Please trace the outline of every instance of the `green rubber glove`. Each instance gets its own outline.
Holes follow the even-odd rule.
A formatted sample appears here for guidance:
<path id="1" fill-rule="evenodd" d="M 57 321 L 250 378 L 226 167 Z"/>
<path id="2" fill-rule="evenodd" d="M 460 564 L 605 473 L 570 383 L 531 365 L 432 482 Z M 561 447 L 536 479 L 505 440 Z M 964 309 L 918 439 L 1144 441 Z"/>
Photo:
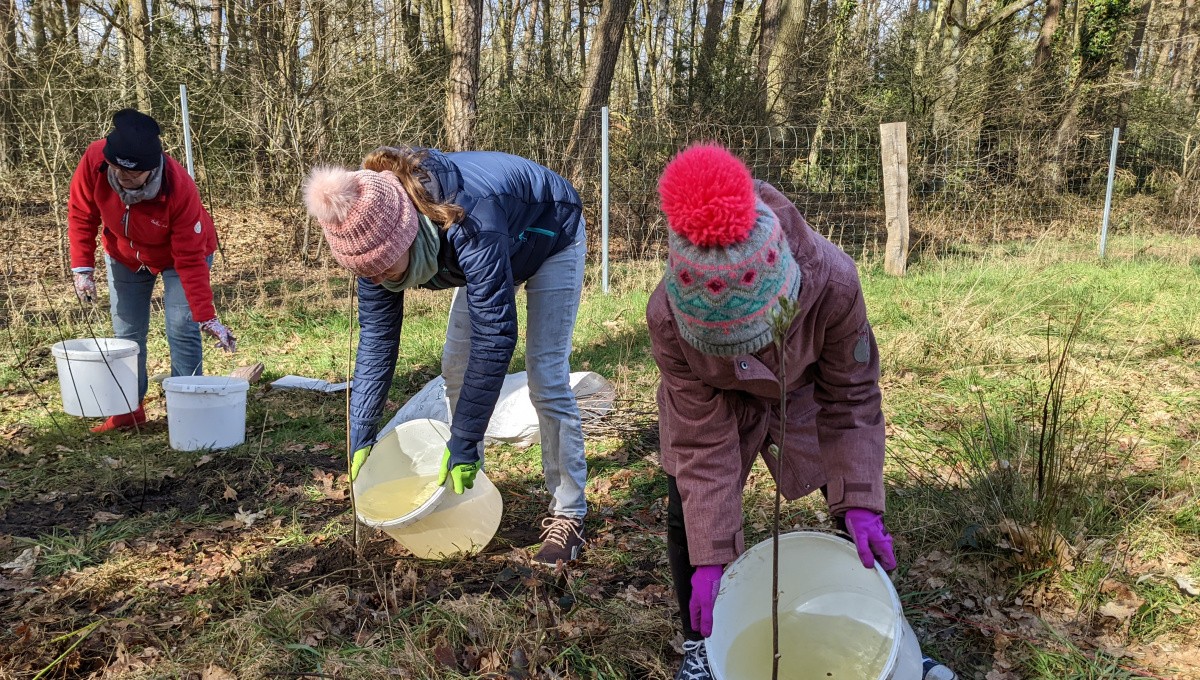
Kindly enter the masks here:
<path id="1" fill-rule="evenodd" d="M 360 469 L 365 462 L 371 451 L 372 446 L 368 445 L 357 450 L 353 453 L 350 470 L 350 478 L 351 482 L 355 481 Z"/>
<path id="2" fill-rule="evenodd" d="M 443 485 L 448 477 L 452 480 L 454 493 L 462 494 L 465 489 L 471 489 L 479 469 L 479 461 L 451 466 L 449 466 L 451 454 L 448 447 L 444 452 L 438 479 L 438 484 Z"/>

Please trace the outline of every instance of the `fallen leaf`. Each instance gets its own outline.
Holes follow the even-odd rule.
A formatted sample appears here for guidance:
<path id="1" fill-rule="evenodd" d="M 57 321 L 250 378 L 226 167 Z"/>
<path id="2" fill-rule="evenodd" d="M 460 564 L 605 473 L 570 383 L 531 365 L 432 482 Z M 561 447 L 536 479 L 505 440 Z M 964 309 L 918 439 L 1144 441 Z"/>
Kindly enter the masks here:
<path id="1" fill-rule="evenodd" d="M 1198 587 L 1196 581 L 1187 575 L 1180 574 L 1175 576 L 1175 581 L 1181 590 L 1191 596 L 1200 596 L 1200 587 Z"/>
<path id="2" fill-rule="evenodd" d="M 202 672 L 201 680 L 237 680 L 235 675 L 219 666 L 211 664 Z"/>
<path id="3" fill-rule="evenodd" d="M 15 575 L 24 576 L 29 576 L 33 573 L 36 563 L 36 559 L 40 554 L 41 546 L 34 546 L 24 550 L 17 558 L 11 561 L 0 565 L 0 569 L 12 569 Z"/>
<path id="4" fill-rule="evenodd" d="M 331 445 L 327 443 L 319 443 L 312 446 L 310 450 L 313 452 L 317 452 L 327 450 L 331 448 Z"/>
<path id="5" fill-rule="evenodd" d="M 238 499 L 238 494 L 233 488 L 226 484 L 222 497 L 225 500 L 234 501 Z"/>
<path id="6" fill-rule="evenodd" d="M 97 511 L 92 518 L 92 522 L 96 524 L 102 524 L 122 519 L 125 515 L 111 513 L 104 511 Z"/>
<path id="7" fill-rule="evenodd" d="M 55 450 L 58 452 L 74 452 L 74 450 L 65 446 L 60 444 L 55 446 Z"/>
<path id="8" fill-rule="evenodd" d="M 439 664 L 448 668 L 457 669 L 458 663 L 455 652 L 444 638 L 438 640 L 433 651 L 435 658 Z"/>
<path id="9" fill-rule="evenodd" d="M 306 574 L 312 571 L 316 564 L 316 555 L 289 565 L 284 569 L 289 573 L 296 575 Z"/>
<path id="10" fill-rule="evenodd" d="M 108 456 L 104 456 L 101 461 L 104 465 L 112 469 L 118 469 L 124 465 L 123 461 L 119 459 L 115 459 Z"/>
<path id="11" fill-rule="evenodd" d="M 1101 615 L 1122 621 L 1131 618 L 1136 611 L 1136 608 L 1124 605 L 1114 601 L 1110 601 L 1101 606 L 1098 611 Z"/>
<path id="12" fill-rule="evenodd" d="M 252 526 L 259 519 L 265 517 L 267 511 L 251 512 L 246 512 L 240 505 L 238 510 L 234 515 L 234 519 L 244 524 L 247 528 Z"/>
<path id="13" fill-rule="evenodd" d="M 198 468 L 212 461 L 214 457 L 206 454 L 202 456 L 194 463 L 194 467 Z"/>

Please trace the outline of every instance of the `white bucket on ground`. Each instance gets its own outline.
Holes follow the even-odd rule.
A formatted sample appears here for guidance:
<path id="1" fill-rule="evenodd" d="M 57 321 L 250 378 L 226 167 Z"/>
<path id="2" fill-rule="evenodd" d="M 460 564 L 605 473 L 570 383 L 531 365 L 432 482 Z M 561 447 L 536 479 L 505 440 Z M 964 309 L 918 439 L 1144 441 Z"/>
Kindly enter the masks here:
<path id="1" fill-rule="evenodd" d="M 184 451 L 230 448 L 244 443 L 246 426 L 246 400 L 249 382 L 242 378 L 227 376 L 180 376 L 165 379 L 162 384 L 165 393 L 170 445 L 173 449 Z"/>
<path id="2" fill-rule="evenodd" d="M 779 538 L 779 680 L 920 680 L 922 673 L 921 652 L 890 580 L 882 568 L 863 569 L 853 544 L 834 535 L 804 531 L 782 534 Z M 769 538 L 746 551 L 725 570 L 714 606 L 712 635 L 705 642 L 712 675 L 717 680 L 769 680 L 771 676 L 772 646 L 771 608 L 772 594 L 772 542 Z"/>
<path id="3" fill-rule="evenodd" d="M 380 528 L 417 557 L 435 559 L 462 553 L 474 553 L 485 547 L 495 535 L 501 519 L 503 503 L 499 492 L 482 470 L 476 475 L 473 487 L 460 495 L 453 493 L 449 479 L 442 487 L 435 484 L 450 431 L 445 423 L 428 418 L 404 422 L 382 435 L 360 470 L 354 483 L 358 519 L 366 525 Z"/>
<path id="4" fill-rule="evenodd" d="M 87 417 L 105 417 L 130 413 L 138 407 L 138 346 L 135 341 L 111 338 L 87 338 L 60 341 L 50 348 L 56 361 L 64 410 L 69 415 Z"/>

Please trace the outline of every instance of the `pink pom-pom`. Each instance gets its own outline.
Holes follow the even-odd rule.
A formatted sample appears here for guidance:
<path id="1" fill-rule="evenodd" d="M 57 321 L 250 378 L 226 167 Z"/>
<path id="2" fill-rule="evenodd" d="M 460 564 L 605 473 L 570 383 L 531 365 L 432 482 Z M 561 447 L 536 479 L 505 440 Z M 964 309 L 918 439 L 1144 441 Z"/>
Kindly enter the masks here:
<path id="1" fill-rule="evenodd" d="M 757 218 L 757 200 L 750 171 L 742 162 L 723 147 L 711 143 L 695 145 L 678 154 L 665 168 L 658 185 L 662 207 L 671 229 L 695 245 L 703 247 L 728 246 L 743 241 L 752 230 Z"/>
<path id="2" fill-rule="evenodd" d="M 327 166 L 320 166 L 313 169 L 304 184 L 304 202 L 310 214 L 321 224 L 341 224 L 353 207 L 360 194 L 358 180 L 353 173 L 342 168 Z"/>

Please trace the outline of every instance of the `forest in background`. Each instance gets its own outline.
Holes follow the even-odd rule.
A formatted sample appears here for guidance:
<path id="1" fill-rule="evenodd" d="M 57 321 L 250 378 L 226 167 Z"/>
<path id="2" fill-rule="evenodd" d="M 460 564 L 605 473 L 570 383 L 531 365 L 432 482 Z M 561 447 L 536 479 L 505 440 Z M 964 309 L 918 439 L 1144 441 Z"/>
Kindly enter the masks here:
<path id="1" fill-rule="evenodd" d="M 293 250 L 314 253 L 317 237 L 298 207 L 299 180 L 316 161 L 352 163 L 381 142 L 500 149 L 533 157 L 577 181 L 597 223 L 601 106 L 611 107 L 613 228 L 623 236 L 628 256 L 648 253 L 630 244 L 662 241 L 653 186 L 669 155 L 693 139 L 719 139 L 744 156 L 757 174 L 796 196 L 819 228 L 861 240 L 882 228 L 878 123 L 908 122 L 910 192 L 915 228 L 972 240 L 1020 237 L 1059 225 L 1095 227 L 1102 207 L 1113 127 L 1122 128 L 1117 203 L 1138 208 L 1124 223 L 1194 232 L 1200 210 L 1200 8 L 1196 0 L 604 0 L 0 0 L 0 209 L 9 217 L 52 213 L 59 224 L 67 182 L 85 144 L 107 132 L 112 110 L 131 104 L 160 118 L 170 152 L 184 159 L 179 84 L 187 85 L 198 180 L 207 201 L 216 208 L 275 206 L 294 224 Z"/>

